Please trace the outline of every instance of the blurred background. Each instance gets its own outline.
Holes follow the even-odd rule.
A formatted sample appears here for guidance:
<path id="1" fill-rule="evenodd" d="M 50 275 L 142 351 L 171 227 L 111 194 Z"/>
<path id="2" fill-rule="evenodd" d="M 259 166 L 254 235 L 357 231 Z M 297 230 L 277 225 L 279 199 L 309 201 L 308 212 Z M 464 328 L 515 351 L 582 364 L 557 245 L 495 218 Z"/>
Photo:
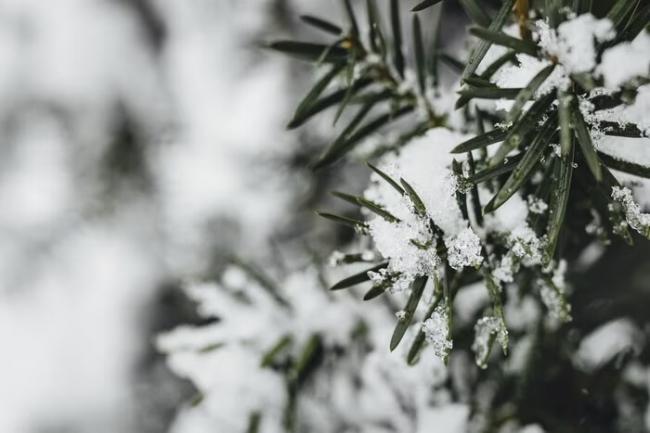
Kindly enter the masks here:
<path id="1" fill-rule="evenodd" d="M 165 432 L 177 405 L 191 394 L 188 385 L 170 374 L 152 343 L 157 332 L 197 319 L 178 289 L 179 281 L 199 275 L 210 276 L 231 252 L 256 259 L 273 253 L 266 246 L 282 235 L 297 197 L 307 197 L 311 186 L 297 168 L 301 156 L 300 137 L 283 130 L 307 75 L 282 57 L 268 54 L 258 46 L 269 35 L 293 31 L 288 10 L 305 6 L 309 1 L 243 0 L 57 0 L 1 0 L 0 5 L 0 243 L 0 431 L 16 433 L 133 432 Z M 311 2 L 310 8 L 327 8 L 326 2 Z"/>

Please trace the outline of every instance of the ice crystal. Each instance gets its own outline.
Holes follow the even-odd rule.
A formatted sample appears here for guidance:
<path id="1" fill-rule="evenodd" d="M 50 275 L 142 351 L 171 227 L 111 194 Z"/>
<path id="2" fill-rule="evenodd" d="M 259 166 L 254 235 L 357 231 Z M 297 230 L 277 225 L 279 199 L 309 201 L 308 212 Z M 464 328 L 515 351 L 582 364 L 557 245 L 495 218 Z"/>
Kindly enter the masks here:
<path id="1" fill-rule="evenodd" d="M 467 266 L 476 267 L 482 263 L 483 259 L 481 252 L 482 246 L 479 238 L 471 228 L 466 228 L 457 235 L 451 238 L 444 240 L 448 250 L 448 260 L 451 267 L 457 270 L 462 270 L 462 268 Z"/>
<path id="2" fill-rule="evenodd" d="M 543 258 L 542 251 L 542 243 L 531 228 L 527 226 L 520 226 L 514 230 L 509 237 L 508 241 L 512 254 L 520 260 L 526 266 L 532 266 L 540 264 Z"/>
<path id="3" fill-rule="evenodd" d="M 491 351 L 492 346 L 495 341 L 500 344 L 504 352 L 508 349 L 508 332 L 502 319 L 492 316 L 485 316 L 478 320 L 475 326 L 475 338 L 471 348 L 475 353 L 477 365 L 483 369 L 487 367 L 487 359 Z"/>
<path id="4" fill-rule="evenodd" d="M 538 238 L 533 230 L 525 223 L 513 229 L 511 233 L 507 236 L 506 243 L 508 250 L 500 259 L 498 266 L 492 270 L 492 276 L 497 280 L 506 283 L 510 283 L 514 281 L 514 276 L 519 270 L 521 265 L 528 267 L 536 266 L 542 264 L 544 258 L 542 241 Z"/>
<path id="5" fill-rule="evenodd" d="M 436 307 L 431 317 L 426 320 L 422 323 L 422 329 L 428 342 L 432 345 L 435 355 L 440 358 L 445 358 L 453 347 L 453 343 L 449 336 L 448 314 L 446 306 L 441 304 Z"/>
<path id="6" fill-rule="evenodd" d="M 623 209 L 627 223 L 632 228 L 644 236 L 650 238 L 650 214 L 642 212 L 639 204 L 634 201 L 632 193 L 628 187 L 618 187 L 616 186 L 612 188 L 612 197 Z"/>

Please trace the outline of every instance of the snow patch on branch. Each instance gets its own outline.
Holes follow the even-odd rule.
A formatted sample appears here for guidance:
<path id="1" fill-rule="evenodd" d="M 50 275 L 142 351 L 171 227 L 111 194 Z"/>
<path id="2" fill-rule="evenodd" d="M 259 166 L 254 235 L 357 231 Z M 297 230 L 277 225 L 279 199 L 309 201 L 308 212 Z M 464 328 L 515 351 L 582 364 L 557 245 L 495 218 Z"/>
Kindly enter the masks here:
<path id="1" fill-rule="evenodd" d="M 589 72 L 595 68 L 597 52 L 595 44 L 611 40 L 616 36 L 612 22 L 608 19 L 597 19 L 591 14 L 587 13 L 566 21 L 559 25 L 557 31 L 551 28 L 546 22 L 541 20 L 536 22 L 538 41 L 541 48 L 550 56 L 557 59 L 569 73 L 576 73 Z"/>
<path id="2" fill-rule="evenodd" d="M 456 199 L 457 181 L 451 169 L 453 157 L 449 150 L 469 137 L 443 128 L 435 128 L 405 146 L 398 155 L 387 155 L 380 164 L 380 168 L 396 181 L 403 179 L 411 185 L 424 204 L 427 213 L 419 215 L 414 208 L 411 199 L 395 190 L 392 186 L 375 174 L 371 178 L 371 184 L 364 194 L 367 199 L 377 203 L 401 221 L 391 222 L 376 216 L 369 223 L 370 233 L 380 254 L 389 259 L 388 274 L 399 275 L 397 291 L 404 289 L 418 276 L 435 275 L 441 261 L 437 253 L 438 239 L 431 222 L 443 232 L 445 245 L 449 250 L 450 265 L 456 269 L 461 269 L 465 266 L 478 266 L 481 262 L 480 253 L 481 249 L 480 240 L 468 225 L 468 221 L 464 219 Z"/>
<path id="3" fill-rule="evenodd" d="M 620 205 L 623 209 L 628 225 L 644 236 L 650 238 L 650 214 L 642 212 L 639 204 L 635 202 L 630 189 L 625 187 L 618 187 L 616 186 L 612 188 L 612 199 Z"/>
<path id="4" fill-rule="evenodd" d="M 643 31 L 633 41 L 621 43 L 604 51 L 601 62 L 597 70 L 603 77 L 605 82 L 605 86 L 609 88 L 617 88 L 631 79 L 638 77 L 647 76 L 650 72 L 650 33 Z"/>
<path id="5" fill-rule="evenodd" d="M 424 333 L 426 340 L 432 345 L 434 353 L 439 358 L 444 359 L 449 353 L 453 347 L 453 343 L 449 336 L 450 334 L 447 308 L 441 304 L 436 307 L 436 308 L 430 318 L 429 318 L 422 323 L 422 330 Z"/>
<path id="6" fill-rule="evenodd" d="M 482 263 L 483 259 L 481 252 L 481 243 L 480 239 L 472 229 L 468 227 L 455 236 L 444 240 L 448 250 L 448 256 L 449 264 L 453 269 L 460 270 L 464 267 L 477 267 Z"/>

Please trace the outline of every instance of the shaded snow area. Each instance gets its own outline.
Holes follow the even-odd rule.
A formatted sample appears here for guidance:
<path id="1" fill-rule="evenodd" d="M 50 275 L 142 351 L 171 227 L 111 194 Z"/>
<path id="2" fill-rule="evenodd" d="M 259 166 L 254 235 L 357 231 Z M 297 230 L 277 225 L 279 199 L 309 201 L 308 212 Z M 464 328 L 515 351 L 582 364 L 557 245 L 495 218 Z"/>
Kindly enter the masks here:
<path id="1" fill-rule="evenodd" d="M 158 338 L 158 345 L 163 351 L 171 353 L 170 366 L 180 375 L 188 378 L 196 384 L 202 399 L 198 406 L 186 409 L 177 419 L 171 431 L 175 433 L 197 433 L 213 431 L 216 424 L 224 432 L 240 432 L 247 427 L 251 413 L 262 412 L 261 431 L 285 432 L 283 413 L 287 391 L 284 375 L 261 365 L 260 361 L 271 347 L 288 335 L 292 337 L 285 350 L 298 353 L 317 336 L 322 347 L 347 347 L 346 353 L 326 355 L 318 374 L 301 394 L 297 409 L 299 425 L 307 431 L 322 432 L 337 432 L 344 428 L 383 432 L 389 424 L 399 431 L 428 432 L 432 425 L 444 426 L 447 433 L 465 432 L 468 409 L 466 405 L 450 403 L 450 395 L 442 386 L 447 376 L 446 368 L 430 349 L 425 351 L 421 362 L 412 367 L 404 363 L 405 350 L 387 351 L 386 344 L 392 332 L 394 317 L 389 308 L 380 304 L 366 304 L 351 297 L 331 298 L 322 286 L 314 269 L 306 269 L 281 282 L 279 294 L 290 303 L 280 308 L 264 288 L 250 279 L 237 267 L 228 268 L 219 284 L 187 283 L 186 292 L 198 302 L 199 310 L 204 317 L 221 317 L 221 321 L 212 325 L 196 327 L 181 327 Z M 361 350 L 365 343 L 377 348 L 367 355 L 350 356 L 349 351 Z M 359 323 L 365 323 L 367 335 L 358 335 Z M 247 303 L 237 292 L 246 295 Z"/>

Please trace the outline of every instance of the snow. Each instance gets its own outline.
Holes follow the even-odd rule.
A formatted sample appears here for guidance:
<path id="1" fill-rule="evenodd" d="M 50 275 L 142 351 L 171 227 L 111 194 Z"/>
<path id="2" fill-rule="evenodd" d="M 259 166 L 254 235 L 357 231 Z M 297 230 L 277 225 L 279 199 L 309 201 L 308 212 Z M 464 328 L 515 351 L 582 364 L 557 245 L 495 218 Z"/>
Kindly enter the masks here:
<path id="1" fill-rule="evenodd" d="M 228 432 L 245 431 L 251 411 L 263 410 L 266 416 L 272 419 L 281 418 L 283 409 L 281 397 L 285 395 L 286 389 L 282 376 L 269 369 L 260 369 L 258 355 L 242 346 L 222 351 L 218 350 L 201 354 L 184 352 L 176 354 L 169 359 L 170 366 L 179 376 L 191 379 L 204 397 L 201 403 L 202 411 L 214 422 L 221 426 L 220 431 Z M 184 431 L 183 424 L 190 422 L 181 416 L 170 430 L 171 432 Z M 267 423 L 269 431 L 281 432 L 282 430 L 273 423 Z M 246 371 L 246 374 L 223 374 L 224 370 L 231 372 L 240 370 Z M 224 398 L 224 396 L 236 396 L 236 398 Z"/>
<path id="2" fill-rule="evenodd" d="M 480 246 L 478 237 L 468 227 L 468 222 L 463 218 L 455 197 L 456 187 L 455 178 L 450 168 L 452 161 L 450 150 L 468 137 L 443 128 L 436 128 L 429 131 L 424 136 L 416 138 L 403 148 L 398 155 L 387 155 L 378 166 L 396 181 L 402 178 L 408 182 L 423 201 L 427 214 L 425 218 L 417 215 L 409 198 L 401 195 L 391 186 L 377 175 L 373 174 L 371 185 L 364 194 L 366 198 L 382 206 L 401 221 L 396 223 L 375 216 L 369 223 L 371 235 L 377 249 L 384 257 L 389 258 L 389 272 L 402 274 L 398 287 L 405 289 L 416 276 L 435 274 L 440 261 L 435 251 L 436 245 L 429 223 L 429 217 L 444 232 L 446 244 L 452 247 L 451 259 L 456 267 L 473 266 L 479 263 Z"/>
<path id="3" fill-rule="evenodd" d="M 596 66 L 596 43 L 601 43 L 612 39 L 615 35 L 610 21 L 606 19 L 598 20 L 590 14 L 585 14 L 563 22 L 556 30 L 551 28 L 544 20 L 536 20 L 533 35 L 548 58 L 538 58 L 525 54 L 517 54 L 518 65 L 509 63 L 503 66 L 491 77 L 490 81 L 503 88 L 522 88 L 527 86 L 537 73 L 553 63 L 558 63 L 551 74 L 537 90 L 534 97 L 538 98 L 549 93 L 557 88 L 566 89 L 570 84 L 569 74 L 592 71 Z M 506 51 L 503 47 L 493 46 L 488 51 L 485 59 L 480 63 L 483 68 Z M 497 110 L 510 110 L 513 104 L 512 100 L 499 100 L 494 103 Z M 505 32 L 513 36 L 518 37 L 515 30 L 511 27 L 506 27 Z"/>
<path id="4" fill-rule="evenodd" d="M 538 279 L 536 283 L 540 291 L 540 296 L 544 305 L 546 306 L 548 312 L 547 323 L 552 327 L 556 327 L 563 323 L 568 322 L 572 320 L 571 313 L 571 305 L 567 302 L 566 295 L 567 285 L 565 280 L 565 276 L 567 268 L 567 264 L 566 260 L 561 260 L 553 271 L 552 277 L 550 282 L 544 279 Z"/>
<path id="5" fill-rule="evenodd" d="M 506 351 L 508 346 L 508 332 L 502 320 L 493 316 L 484 316 L 477 321 L 475 325 L 475 337 L 471 348 L 475 352 L 477 365 L 483 369 L 487 368 L 487 361 L 490 354 L 493 341 L 501 345 L 503 350 Z"/>
<path id="6" fill-rule="evenodd" d="M 513 231 L 519 227 L 525 226 L 529 211 L 526 201 L 522 198 L 521 194 L 517 192 L 495 211 L 485 215 L 484 222 L 484 227 L 486 232 L 494 232 L 507 234 Z M 494 196 L 492 192 L 483 187 L 479 187 L 479 196 L 482 203 L 486 203 Z"/>
<path id="7" fill-rule="evenodd" d="M 518 272 L 520 265 L 530 267 L 542 264 L 543 260 L 543 243 L 536 235 L 534 231 L 524 223 L 516 227 L 507 235 L 506 244 L 508 251 L 500 258 L 499 265 L 493 270 L 492 274 L 496 279 L 505 283 L 510 283 L 514 281 L 514 275 Z"/>
<path id="8" fill-rule="evenodd" d="M 455 294 L 453 307 L 454 315 L 453 319 L 455 324 L 462 326 L 473 323 L 476 316 L 485 306 L 489 304 L 489 293 L 484 282 L 481 281 L 464 287 Z"/>
<path id="9" fill-rule="evenodd" d="M 471 137 L 443 128 L 435 128 L 428 131 L 424 136 L 416 138 L 401 150 L 397 157 L 391 158 L 380 164 L 380 168 L 392 175 L 394 179 L 404 178 L 414 189 L 424 202 L 428 214 L 447 236 L 454 236 L 466 227 L 455 199 L 455 182 L 453 174 L 450 168 L 453 157 L 449 152 L 453 147 Z M 399 218 L 408 212 L 404 209 L 404 203 L 391 187 L 384 182 L 380 182 L 376 191 L 379 196 L 379 200 L 386 204 L 388 210 Z"/>
<path id="10" fill-rule="evenodd" d="M 281 128 L 291 107 L 286 96 L 294 86 L 286 62 L 253 59 L 238 43 L 255 39 L 268 24 L 263 17 L 269 2 L 153 2 L 168 32 L 158 59 L 149 48 L 127 3 L 63 0 L 54 8 L 36 0 L 10 0 L 4 6 L 5 27 L 0 28 L 0 116 L 11 128 L 2 157 L 0 230 L 7 241 L 0 248 L 0 324 L 3 355 L 0 431 L 21 433 L 41 430 L 128 431 L 134 363 L 140 354 L 143 304 L 163 279 L 212 271 L 215 250 L 236 246 L 238 253 L 265 254 L 260 247 L 285 220 L 287 210 L 309 185 L 304 177 L 286 179 L 272 162 L 293 152 L 292 139 Z M 403 353 L 419 326 L 413 326 L 394 354 L 386 346 L 397 319 L 403 316 L 381 303 L 362 303 L 345 294 L 334 296 L 322 287 L 315 268 L 293 270 L 280 278 L 280 293 L 291 302 L 290 310 L 280 306 L 239 267 L 230 266 L 217 281 L 187 280 L 185 291 L 209 325 L 179 327 L 157 339 L 175 373 L 190 380 L 204 395 L 200 405 L 182 408 L 171 432 L 244 431 L 250 410 L 264 410 L 261 432 L 279 432 L 286 386 L 280 373 L 259 367 L 260 356 L 283 335 L 292 335 L 294 354 L 316 333 L 326 345 L 351 347 L 351 336 L 361 321 L 368 326 L 370 351 L 358 360 L 346 358 L 317 379 L 316 392 L 306 392 L 300 408 L 316 432 L 328 432 L 348 423 L 366 431 L 379 431 L 390 422 L 397 431 L 429 432 L 432 426 L 449 433 L 467 432 L 469 405 L 448 403 L 451 398 L 442 387 L 447 371 L 440 360 L 451 348 L 447 326 L 448 311 L 440 306 L 422 326 L 430 343 L 417 366 L 406 366 Z M 517 194 L 485 220 L 485 229 L 474 232 L 463 219 L 456 202 L 449 150 L 469 136 L 438 127 L 379 164 L 396 179 L 406 179 L 424 200 L 428 212 L 424 219 L 415 215 L 412 203 L 375 176 L 366 194 L 403 220 L 395 225 L 375 216 L 370 222 L 373 247 L 391 262 L 375 283 L 402 273 L 395 285 L 405 291 L 415 276 L 436 274 L 440 266 L 428 219 L 441 226 L 450 264 L 455 270 L 482 264 L 481 241 L 490 233 L 504 234 L 510 254 L 499 258 L 494 277 L 512 283 L 518 264 L 534 266 L 541 262 L 540 242 L 525 224 L 527 214 L 545 212 L 547 203 Z M 94 176 L 107 148 L 116 104 L 156 134 L 144 158 L 152 173 L 153 197 L 106 198 Z M 611 23 L 583 15 L 561 25 L 557 34 L 539 24 L 543 47 L 561 63 L 535 96 L 566 85 L 567 73 L 594 69 L 596 43 L 612 38 Z M 644 32 L 635 41 L 607 49 L 597 70 L 610 90 L 648 72 L 650 36 Z M 581 356 L 595 365 L 634 345 L 632 325 L 624 324 L 583 340 Z M 505 65 L 492 80 L 504 87 L 521 87 L 550 62 L 519 54 L 519 66 Z M 650 222 L 641 209 L 650 202 L 637 185 L 611 192 L 625 210 L 629 225 L 647 232 Z M 469 323 L 488 303 L 486 287 L 481 283 L 461 289 L 454 302 L 456 318 Z M 531 295 L 516 301 L 510 284 L 505 308 L 509 329 L 526 329 L 540 314 Z M 633 105 L 600 115 L 637 123 L 650 132 L 650 86 L 642 86 Z M 596 145 L 636 162 L 650 156 L 647 141 L 602 137 Z M 485 355 L 489 338 L 506 339 L 500 320 L 489 315 L 477 323 L 476 355 Z M 453 107 L 453 89 L 430 98 L 455 129 L 467 127 Z M 561 313 L 562 298 L 547 285 L 541 287 L 541 298 L 556 317 Z M 479 70 L 506 50 L 493 45 Z M 564 290 L 559 264 L 553 277 L 555 285 Z M 112 208 L 108 217 L 98 217 L 97 208 Z M 413 87 L 413 73 L 408 69 L 405 89 Z M 342 265 L 342 252 L 332 255 L 332 264 Z M 363 391 L 353 389 L 353 379 L 363 381 Z M 376 260 L 374 252 L 365 250 L 363 260 Z M 483 204 L 492 193 L 480 187 Z M 332 276 L 348 276 L 347 271 L 332 269 Z M 49 111 L 65 113 L 65 123 Z M 270 165 L 269 173 L 250 169 Z M 224 229 L 221 221 L 239 222 Z M 520 431 L 540 431 L 534 425 Z M 516 25 L 505 30 L 516 35 Z"/>
<path id="11" fill-rule="evenodd" d="M 646 237 L 650 237 L 650 214 L 642 212 L 639 204 L 635 202 L 630 189 L 625 187 L 615 187 L 612 188 L 611 198 L 621 205 L 625 213 L 626 220 L 630 227 Z"/>
<path id="12" fill-rule="evenodd" d="M 531 213 L 538 214 L 543 214 L 548 208 L 548 204 L 541 199 L 530 194 L 527 198 L 529 210 Z"/>
<path id="13" fill-rule="evenodd" d="M 264 290 L 248 277 L 232 268 L 219 281 L 211 283 L 188 283 L 186 289 L 207 317 L 219 317 L 221 321 L 195 327 L 182 327 L 159 337 L 157 346 L 169 354 L 169 366 L 179 375 L 193 381 L 204 398 L 196 405 L 182 410 L 170 431 L 174 433 L 201 433 L 212 431 L 215 425 L 223 432 L 243 431 L 251 411 L 261 410 L 264 431 L 283 432 L 282 411 L 287 400 L 283 374 L 274 370 L 260 367 L 259 359 L 273 344 L 285 335 L 292 336 L 292 343 L 287 350 L 296 355 L 311 335 L 322 335 L 324 347 L 366 347 L 369 352 L 353 350 L 333 359 L 335 366 L 322 365 L 312 376 L 312 386 L 304 388 L 298 401 L 298 421 L 310 431 L 334 433 L 341 423 L 361 428 L 389 422 L 401 430 L 425 433 L 431 428 L 431 419 L 449 426 L 450 432 L 463 433 L 468 415 L 467 406 L 460 404 L 448 404 L 449 398 L 441 385 L 446 377 L 446 369 L 431 347 L 424 348 L 420 361 L 414 366 L 408 366 L 404 359 L 408 344 L 402 344 L 394 353 L 387 350 L 386 344 L 393 330 L 396 317 L 380 303 L 363 303 L 350 296 L 330 297 L 319 285 L 316 273 L 311 269 L 293 270 L 278 286 L 291 305 L 288 310 L 263 300 Z M 361 321 L 367 326 L 367 340 L 355 343 L 354 331 Z M 355 380 L 361 383 L 361 387 L 354 386 Z M 241 294 L 252 301 L 243 301 Z M 408 402 L 406 408 L 399 402 Z"/>
<path id="14" fill-rule="evenodd" d="M 425 335 L 426 339 L 432 346 L 434 354 L 439 358 L 443 359 L 447 357 L 453 346 L 453 342 L 449 338 L 450 333 L 448 325 L 448 321 L 449 315 L 446 306 L 440 303 L 435 309 L 430 318 L 429 318 L 422 323 L 422 329 Z"/>
<path id="15" fill-rule="evenodd" d="M 634 350 L 637 346 L 638 330 L 630 320 L 622 318 L 605 323 L 594 330 L 583 338 L 574 359 L 574 363 L 580 368 L 587 372 L 591 372 L 599 368 L 619 354 L 628 350 Z"/>
<path id="16" fill-rule="evenodd" d="M 596 71 L 603 75 L 605 82 L 605 86 L 609 88 L 617 88 L 628 81 L 637 77 L 648 76 L 650 73 L 650 33 L 646 31 L 642 31 L 633 41 L 620 43 L 604 51 L 601 62 Z"/>
<path id="17" fill-rule="evenodd" d="M 213 267 L 215 251 L 236 245 L 239 253 L 257 252 L 287 213 L 287 200 L 295 192 L 281 175 L 265 177 L 258 168 L 293 151 L 292 142 L 283 127 L 289 110 L 287 63 L 278 57 L 260 59 L 259 52 L 243 47 L 239 42 L 257 37 L 268 25 L 266 1 L 139 2 L 108 2 L 92 0 L 60 0 L 55 6 L 36 0 L 4 0 L 0 30 L 0 133 L 3 138 L 0 198 L 3 204 L 0 227 L 4 242 L 0 244 L 0 338 L 3 348 L 0 431 L 18 433 L 55 430 L 109 432 L 143 431 L 133 425 L 143 419 L 137 411 L 155 399 L 147 394 L 134 399 L 135 388 L 147 379 L 140 362 L 147 351 L 151 317 L 156 314 L 156 290 L 163 284 Z M 124 177 L 117 179 L 117 191 L 108 188 L 106 159 L 116 135 L 115 126 L 126 115 L 142 138 L 140 145 L 149 188 L 145 193 Z M 158 14 L 166 33 L 159 52 L 155 50 L 136 7 L 146 4 Z"/>
<path id="18" fill-rule="evenodd" d="M 537 32 L 539 40 L 539 46 L 544 50 L 546 54 L 558 60 L 568 73 L 579 73 L 591 71 L 596 67 L 596 57 L 597 53 L 595 44 L 611 40 L 616 36 L 611 21 L 607 19 L 597 19 L 592 15 L 587 13 L 561 23 L 556 31 L 543 21 L 536 21 Z"/>
<path id="19" fill-rule="evenodd" d="M 510 63 L 503 66 L 494 74 L 490 81 L 502 88 L 522 88 L 526 87 L 539 71 L 552 64 L 548 59 L 540 59 L 524 54 L 517 54 L 518 66 Z M 553 71 L 535 93 L 533 97 L 538 98 L 545 95 L 558 88 L 568 88 L 570 81 L 565 68 L 559 65 Z M 510 110 L 514 102 L 511 100 L 502 99 L 497 101 L 496 110 Z M 533 102 L 528 102 L 524 108 L 530 106 Z"/>
<path id="20" fill-rule="evenodd" d="M 542 243 L 533 230 L 527 226 L 519 226 L 509 235 L 508 244 L 512 253 L 526 266 L 533 266 L 541 264 L 542 260 Z"/>
<path id="21" fill-rule="evenodd" d="M 402 278 L 397 290 L 405 290 L 417 276 L 432 275 L 436 272 L 440 260 L 435 251 L 435 245 L 425 249 L 416 246 L 409 240 L 415 240 L 421 244 L 427 244 L 431 237 L 427 221 L 412 215 L 410 224 L 407 219 L 395 224 L 380 218 L 373 219 L 370 223 L 370 232 L 376 247 L 383 257 L 390 259 L 388 270 L 392 273 L 402 273 Z"/>
<path id="22" fill-rule="evenodd" d="M 448 238 L 444 241 L 448 249 L 448 260 L 451 267 L 456 270 L 461 270 L 465 267 L 479 267 L 483 260 L 481 253 L 482 246 L 480 239 L 472 229 L 468 227 L 452 238 Z"/>

